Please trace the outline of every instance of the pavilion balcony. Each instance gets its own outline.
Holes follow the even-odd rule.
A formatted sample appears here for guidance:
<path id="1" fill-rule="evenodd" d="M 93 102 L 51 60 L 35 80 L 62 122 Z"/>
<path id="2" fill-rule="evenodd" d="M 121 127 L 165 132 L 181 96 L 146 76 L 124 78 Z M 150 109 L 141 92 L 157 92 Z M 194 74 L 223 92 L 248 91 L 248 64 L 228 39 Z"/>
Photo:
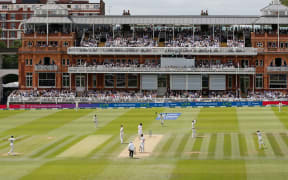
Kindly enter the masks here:
<path id="1" fill-rule="evenodd" d="M 267 71 L 270 72 L 288 72 L 288 67 L 267 67 Z"/>
<path id="2" fill-rule="evenodd" d="M 57 71 L 58 69 L 57 65 L 35 65 L 35 71 Z"/>
<path id="3" fill-rule="evenodd" d="M 79 66 L 77 67 L 70 67 L 68 68 L 68 72 L 72 74 L 79 73 L 89 73 L 98 74 L 102 73 L 123 74 L 175 74 L 255 74 L 256 72 L 255 68 L 250 67 L 248 68 L 222 67 L 216 68 L 198 68 L 194 67 L 190 68 L 183 68 L 177 67 L 173 68 L 155 67 L 113 67 L 97 66 L 87 67 L 83 66 Z"/>
<path id="4" fill-rule="evenodd" d="M 255 56 L 259 53 L 257 48 L 246 48 L 214 47 L 70 47 L 67 52 L 68 54 L 73 55 L 228 55 Z"/>

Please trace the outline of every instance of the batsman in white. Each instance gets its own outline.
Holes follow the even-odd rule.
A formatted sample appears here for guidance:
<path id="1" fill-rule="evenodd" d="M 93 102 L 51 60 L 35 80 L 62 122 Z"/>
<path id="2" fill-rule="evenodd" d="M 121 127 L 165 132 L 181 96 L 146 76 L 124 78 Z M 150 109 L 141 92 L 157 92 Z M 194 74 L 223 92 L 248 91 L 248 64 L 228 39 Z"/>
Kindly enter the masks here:
<path id="1" fill-rule="evenodd" d="M 120 139 L 122 145 L 123 143 L 124 129 L 123 125 L 121 125 L 120 130 Z"/>
<path id="2" fill-rule="evenodd" d="M 15 136 L 11 136 L 8 140 L 10 143 L 10 152 L 9 150 L 8 155 L 12 154 L 10 155 L 15 155 L 14 152 L 14 143 L 16 139 L 16 138 L 13 137 Z"/>
<path id="3" fill-rule="evenodd" d="M 196 138 L 196 130 L 195 126 L 196 124 L 196 120 L 193 120 L 192 123 L 192 138 Z"/>
<path id="4" fill-rule="evenodd" d="M 142 152 L 144 152 L 144 147 L 145 139 L 143 134 L 141 134 L 140 141 L 139 153 L 140 152 L 144 153 Z"/>
<path id="5" fill-rule="evenodd" d="M 141 134 L 143 134 L 143 127 L 141 122 L 138 126 L 138 134 L 139 138 L 141 138 Z"/>
<path id="6" fill-rule="evenodd" d="M 259 149 L 261 149 L 263 146 L 263 149 L 265 145 L 262 137 L 262 133 L 258 130 L 256 133 L 258 138 Z"/>
<path id="7" fill-rule="evenodd" d="M 97 128 L 98 124 L 98 120 L 96 115 L 94 115 L 93 121 L 95 125 L 95 128 Z"/>

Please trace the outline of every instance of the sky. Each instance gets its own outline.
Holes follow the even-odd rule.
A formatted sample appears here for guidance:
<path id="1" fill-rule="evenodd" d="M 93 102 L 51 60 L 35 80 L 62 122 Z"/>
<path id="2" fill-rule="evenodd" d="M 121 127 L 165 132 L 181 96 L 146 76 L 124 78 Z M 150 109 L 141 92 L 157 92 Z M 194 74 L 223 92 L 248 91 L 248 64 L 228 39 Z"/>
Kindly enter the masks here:
<path id="1" fill-rule="evenodd" d="M 268 5 L 272 0 L 103 0 L 106 4 L 106 15 L 109 15 L 109 10 L 111 15 L 121 15 L 124 9 L 128 10 L 129 9 L 132 15 L 200 15 L 202 9 L 208 9 L 210 15 L 259 15 L 261 9 Z M 92 0 L 94 1 L 99 2 L 99 0 Z"/>

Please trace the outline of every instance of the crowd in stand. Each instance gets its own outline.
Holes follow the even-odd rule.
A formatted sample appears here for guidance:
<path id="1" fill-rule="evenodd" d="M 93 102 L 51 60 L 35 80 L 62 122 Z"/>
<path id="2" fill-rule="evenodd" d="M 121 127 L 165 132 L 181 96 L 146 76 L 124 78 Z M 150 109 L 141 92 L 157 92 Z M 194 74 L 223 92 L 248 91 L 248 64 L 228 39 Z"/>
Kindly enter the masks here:
<path id="1" fill-rule="evenodd" d="M 220 43 L 217 37 L 214 41 L 211 37 L 205 37 L 207 38 L 196 36 L 197 37 L 189 36 L 182 36 L 182 35 L 180 36 L 174 40 L 165 41 L 165 46 L 168 47 L 220 47 Z"/>
<path id="2" fill-rule="evenodd" d="M 105 47 L 157 47 L 158 45 L 157 41 L 154 40 L 148 37 L 149 36 L 146 36 L 142 37 L 138 37 L 134 39 L 131 37 L 128 38 L 118 37 L 114 39 L 110 37 L 111 38 L 108 38 L 105 44 Z"/>
<path id="3" fill-rule="evenodd" d="M 89 38 L 86 40 L 81 41 L 81 46 L 86 47 L 97 47 L 98 45 L 98 40 L 97 40 L 94 38 L 90 38 L 92 37 Z"/>
<path id="4" fill-rule="evenodd" d="M 82 102 L 97 102 L 106 103 L 129 102 L 164 102 L 199 101 L 221 101 L 223 100 L 236 101 L 240 100 L 238 99 L 235 92 L 227 91 L 210 91 L 208 95 L 203 96 L 201 91 L 168 91 L 164 97 L 157 97 L 157 91 L 146 91 L 142 92 L 130 91 L 96 91 L 92 90 L 84 92 L 78 92 L 67 90 L 40 90 L 42 91 L 34 90 L 16 90 L 11 93 L 9 97 L 11 102 L 16 102 L 29 101 L 27 102 L 35 101 L 40 98 L 43 102 L 47 101 L 48 102 L 55 101 L 56 98 L 58 102 L 75 102 L 76 100 Z M 248 93 L 247 100 L 269 100 L 286 99 L 288 98 L 288 94 L 278 91 L 266 91 L 262 92 Z"/>
<path id="5" fill-rule="evenodd" d="M 254 93 L 250 92 L 247 97 L 247 98 L 254 99 L 261 99 L 265 98 L 270 99 L 275 99 L 288 98 L 288 93 L 286 93 L 278 91 L 265 91 L 261 93 L 260 92 L 256 92 Z"/>
<path id="6" fill-rule="evenodd" d="M 179 32 L 175 32 L 175 38 L 171 37 L 171 32 L 167 31 L 166 34 L 163 32 L 157 32 L 158 38 L 152 38 L 151 33 L 139 32 L 133 35 L 129 32 L 125 33 L 118 33 L 114 36 L 109 33 L 103 34 L 94 34 L 94 36 L 90 34 L 86 37 L 82 37 L 80 45 L 84 47 L 98 47 L 101 37 L 105 37 L 105 43 L 104 47 L 159 47 L 159 42 L 163 41 L 165 47 L 221 47 L 221 42 L 226 42 L 228 47 L 240 47 L 242 48 L 246 46 L 243 40 L 239 40 L 236 37 L 235 40 L 228 40 L 226 36 L 225 39 L 221 39 L 220 34 L 216 33 L 216 36 L 214 38 L 210 35 L 201 35 L 198 31 L 194 33 L 191 31 L 186 31 L 184 30 Z"/>
<path id="7" fill-rule="evenodd" d="M 244 48 L 245 46 L 245 45 L 244 41 L 240 40 L 236 41 L 237 40 L 227 40 L 227 46 L 230 47 L 235 47 Z"/>

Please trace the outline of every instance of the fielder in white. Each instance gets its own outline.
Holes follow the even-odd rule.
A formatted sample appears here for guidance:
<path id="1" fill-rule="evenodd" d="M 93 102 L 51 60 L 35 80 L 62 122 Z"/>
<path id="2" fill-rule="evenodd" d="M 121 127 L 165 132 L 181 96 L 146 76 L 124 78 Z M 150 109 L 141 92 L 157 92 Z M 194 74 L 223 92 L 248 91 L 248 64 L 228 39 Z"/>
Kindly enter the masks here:
<path id="1" fill-rule="evenodd" d="M 140 141 L 139 153 L 140 152 L 144 152 L 144 147 L 145 139 L 143 135 L 144 134 L 141 134 Z"/>
<path id="2" fill-rule="evenodd" d="M 141 136 L 142 133 L 143 135 L 143 127 L 141 122 L 138 126 L 138 133 L 139 139 Z"/>
<path id="3" fill-rule="evenodd" d="M 164 126 L 164 118 L 163 113 L 160 113 L 160 119 L 162 127 Z"/>
<path id="4" fill-rule="evenodd" d="M 196 127 L 195 129 L 196 120 L 193 120 L 192 123 L 192 138 L 196 138 Z"/>
<path id="5" fill-rule="evenodd" d="M 265 145 L 262 137 L 262 133 L 258 130 L 256 133 L 258 138 L 259 149 L 261 149 L 263 147 L 264 149 Z"/>
<path id="6" fill-rule="evenodd" d="M 95 128 L 97 128 L 98 124 L 98 120 L 96 115 L 94 115 L 93 121 L 95 125 Z"/>
<path id="7" fill-rule="evenodd" d="M 120 130 L 120 139 L 122 145 L 123 143 L 124 129 L 123 125 L 121 125 Z"/>
<path id="8" fill-rule="evenodd" d="M 17 139 L 13 137 L 15 136 L 11 136 L 8 140 L 10 143 L 10 152 L 9 150 L 8 155 L 12 154 L 10 155 L 15 155 L 14 152 L 14 143 L 16 140 Z"/>
<path id="9" fill-rule="evenodd" d="M 282 108 L 282 103 L 280 101 L 279 106 L 279 112 L 281 112 Z"/>

